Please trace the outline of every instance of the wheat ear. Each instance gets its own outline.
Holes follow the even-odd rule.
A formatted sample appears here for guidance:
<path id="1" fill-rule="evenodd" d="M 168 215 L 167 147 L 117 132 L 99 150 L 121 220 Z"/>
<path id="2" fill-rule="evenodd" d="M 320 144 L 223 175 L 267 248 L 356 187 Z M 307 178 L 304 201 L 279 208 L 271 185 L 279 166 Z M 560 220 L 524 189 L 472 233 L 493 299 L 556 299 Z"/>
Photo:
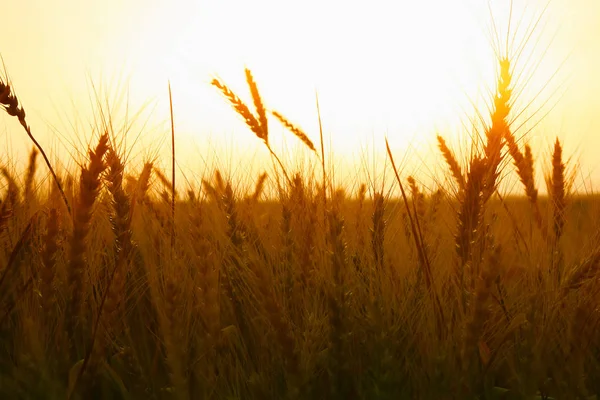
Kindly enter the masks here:
<path id="1" fill-rule="evenodd" d="M 293 124 L 288 120 L 280 113 L 276 111 L 272 111 L 272 115 L 276 117 L 280 121 L 282 125 L 298 138 L 311 150 L 316 153 L 316 149 L 313 143 L 302 129 L 297 126 Z"/>
<path id="2" fill-rule="evenodd" d="M 538 202 L 538 191 L 535 184 L 534 174 L 533 159 L 531 149 L 529 145 L 525 145 L 525 154 L 522 153 L 518 147 L 514 136 L 508 128 L 505 133 L 505 139 L 509 153 L 513 159 L 519 178 L 525 189 L 526 194 L 529 200 L 533 210 L 535 221 L 539 228 L 543 230 L 541 214 Z"/>
<path id="3" fill-rule="evenodd" d="M 79 193 L 76 204 L 76 208 L 73 217 L 73 230 L 70 245 L 68 279 L 69 290 L 71 298 L 71 307 L 72 316 L 79 316 L 83 305 L 83 279 L 86 265 L 85 256 L 87 245 L 87 236 L 89 231 L 92 214 L 92 209 L 98 195 L 101 183 L 100 176 L 105 168 L 104 159 L 104 155 L 108 149 L 108 135 L 104 133 L 101 137 L 95 149 L 89 151 L 90 162 L 87 166 L 82 168 L 79 189 Z"/>
<path id="4" fill-rule="evenodd" d="M 268 150 L 280 167 L 289 185 L 291 181 L 288 174 L 282 162 L 270 146 L 268 138 L 268 129 L 265 109 L 256 84 L 250 71 L 246 69 L 247 82 L 249 86 L 254 102 L 256 108 L 259 115 L 258 119 L 242 101 L 236 94 L 223 83 L 216 78 L 212 80 L 211 84 L 219 89 L 224 97 L 226 98 L 237 113 L 243 118 L 247 125 L 256 136 L 264 142 Z"/>
<path id="5" fill-rule="evenodd" d="M 511 85 L 512 79 L 511 64 L 509 58 L 505 57 L 499 60 L 500 72 L 496 89 L 496 94 L 494 98 L 494 108 L 491 115 L 491 125 L 486 131 L 486 136 L 487 140 L 485 148 L 486 174 L 483 191 L 483 203 L 485 204 L 496 189 L 496 184 L 498 176 L 498 167 L 501 161 L 502 140 L 505 135 L 505 132 L 509 129 L 508 116 L 511 110 L 511 102 L 512 90 Z"/>
<path id="6" fill-rule="evenodd" d="M 19 102 L 16 96 L 13 92 L 8 82 L 4 82 L 0 77 L 0 104 L 9 115 L 17 118 L 19 122 L 29 137 L 42 155 L 46 164 L 52 175 L 55 183 L 61 195 L 70 215 L 71 213 L 71 209 L 61 184 L 44 150 L 35 138 L 29 125 L 27 124 L 25 116 L 26 116 L 24 108 L 18 104 Z"/>
<path id="7" fill-rule="evenodd" d="M 31 204 L 33 197 L 33 189 L 35 182 L 35 175 L 37 167 L 37 157 L 39 153 L 34 146 L 30 152 L 29 159 L 25 181 L 25 185 L 24 194 L 26 204 Z"/>
<path id="8" fill-rule="evenodd" d="M 449 167 L 451 172 L 459 187 L 459 193 L 465 190 L 466 183 L 460 166 L 455 156 L 451 150 L 447 145 L 443 137 L 439 135 L 437 135 L 438 146 L 445 160 Z"/>
<path id="9" fill-rule="evenodd" d="M 565 222 L 566 196 L 565 173 L 565 165 L 562 159 L 562 147 L 560 142 L 557 137 L 554 145 L 554 149 L 552 157 L 552 173 L 549 188 L 552 201 L 553 211 L 554 234 L 557 241 L 559 240 L 562 235 Z"/>

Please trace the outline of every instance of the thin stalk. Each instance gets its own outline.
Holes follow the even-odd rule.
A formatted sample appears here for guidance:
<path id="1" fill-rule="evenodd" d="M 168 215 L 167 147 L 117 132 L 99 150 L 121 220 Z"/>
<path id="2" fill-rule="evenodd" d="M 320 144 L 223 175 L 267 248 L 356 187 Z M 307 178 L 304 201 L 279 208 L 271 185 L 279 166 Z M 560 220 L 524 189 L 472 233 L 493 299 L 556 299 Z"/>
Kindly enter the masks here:
<path id="1" fill-rule="evenodd" d="M 171 230 L 171 247 L 173 248 L 174 244 L 175 232 L 175 136 L 174 117 L 172 95 L 170 80 L 168 83 L 169 100 L 170 110 L 171 128 L 172 150 L 172 177 L 171 204 L 171 215 L 172 219 Z"/>

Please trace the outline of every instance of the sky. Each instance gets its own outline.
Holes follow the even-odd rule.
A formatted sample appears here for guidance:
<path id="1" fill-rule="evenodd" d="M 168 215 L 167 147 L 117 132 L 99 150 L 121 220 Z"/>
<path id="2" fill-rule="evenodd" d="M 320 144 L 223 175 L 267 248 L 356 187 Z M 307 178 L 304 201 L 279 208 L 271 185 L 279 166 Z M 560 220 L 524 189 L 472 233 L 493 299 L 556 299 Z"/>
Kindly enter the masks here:
<path id="1" fill-rule="evenodd" d="M 504 50 L 507 42 L 514 58 L 515 98 L 513 113 L 525 141 L 532 143 L 540 176 L 547 167 L 551 143 L 559 136 L 572 165 L 578 165 L 578 191 L 600 187 L 600 163 L 596 149 L 600 148 L 600 73 L 600 2 L 596 0 L 513 0 L 489 0 L 355 1 L 309 0 L 298 2 L 279 0 L 162 1 L 154 0 L 22 0 L 3 3 L 0 30 L 0 51 L 11 83 L 25 109 L 32 129 L 55 163 L 69 167 L 80 161 L 87 145 L 97 136 L 98 98 L 104 111 L 110 109 L 116 130 L 131 123 L 126 143 L 132 165 L 154 156 L 166 167 L 170 161 L 169 81 L 172 89 L 176 131 L 178 171 L 193 182 L 214 163 L 251 176 L 257 170 L 271 168 L 265 148 L 236 116 L 209 81 L 218 76 L 245 100 L 251 102 L 244 80 L 244 67 L 251 68 L 267 108 L 277 110 L 304 129 L 317 144 L 319 135 L 315 96 L 318 92 L 328 157 L 342 176 L 356 177 L 356 170 L 367 169 L 371 178 L 383 172 L 386 136 L 404 171 L 426 180 L 442 179 L 444 167 L 435 147 L 435 134 L 443 134 L 461 156 L 467 157 L 473 119 L 486 114 L 497 70 L 494 48 Z M 275 149 L 289 165 L 316 165 L 320 162 L 272 119 L 270 137 Z M 0 115 L 0 146 L 4 145 L 6 159 L 24 163 L 31 145 L 17 123 L 6 115 Z M 523 52 L 516 52 L 526 37 Z M 506 181 L 516 186 L 513 176 Z"/>

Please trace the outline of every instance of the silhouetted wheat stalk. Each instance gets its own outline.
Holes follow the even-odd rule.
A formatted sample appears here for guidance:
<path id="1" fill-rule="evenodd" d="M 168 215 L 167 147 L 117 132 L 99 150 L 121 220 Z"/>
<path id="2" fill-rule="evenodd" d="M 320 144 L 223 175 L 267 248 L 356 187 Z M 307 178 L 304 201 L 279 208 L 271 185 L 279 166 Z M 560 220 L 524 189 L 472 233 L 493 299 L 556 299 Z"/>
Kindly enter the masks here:
<path id="1" fill-rule="evenodd" d="M 89 232 L 92 215 L 92 210 L 97 197 L 101 182 L 100 177 L 105 168 L 104 156 L 108 148 L 108 135 L 104 134 L 100 139 L 95 149 L 89 151 L 90 160 L 88 165 L 82 168 L 81 173 L 79 192 L 73 220 L 73 231 L 71 239 L 71 244 L 69 256 L 70 261 L 68 275 L 68 283 L 70 295 L 70 313 L 69 318 L 73 318 L 77 319 L 80 315 L 83 308 L 84 296 L 84 276 L 86 268 L 85 253 L 87 249 L 87 237 Z"/>
<path id="2" fill-rule="evenodd" d="M 44 150 L 34 137 L 31 130 L 30 126 L 27 124 L 25 111 L 23 107 L 19 105 L 19 102 L 16 96 L 13 92 L 8 82 L 3 82 L 0 76 L 0 104 L 9 115 L 17 118 L 19 122 L 29 137 L 42 155 L 53 177 L 55 183 L 61 195 L 69 213 L 71 213 L 71 209 L 61 184 Z"/>

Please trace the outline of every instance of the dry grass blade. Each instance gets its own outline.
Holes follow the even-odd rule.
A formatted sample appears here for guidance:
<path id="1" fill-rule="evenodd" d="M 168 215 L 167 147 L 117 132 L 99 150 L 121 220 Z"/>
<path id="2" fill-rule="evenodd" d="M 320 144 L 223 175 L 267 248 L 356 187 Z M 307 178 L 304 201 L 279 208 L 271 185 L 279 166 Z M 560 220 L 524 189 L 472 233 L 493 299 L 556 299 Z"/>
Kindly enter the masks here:
<path id="1" fill-rule="evenodd" d="M 434 306 L 436 309 L 436 317 L 438 332 L 438 337 L 443 337 L 445 329 L 445 325 L 442 306 L 438 295 L 433 286 L 433 275 L 431 270 L 431 266 L 427 257 L 423 243 L 421 242 L 422 236 L 420 235 L 416 224 L 412 217 L 407 197 L 394 160 L 387 138 L 385 139 L 387 153 L 390 159 L 395 176 L 400 188 L 406 211 L 409 218 L 412 232 L 420 263 L 425 272 L 426 283 L 427 289 L 432 296 L 434 301 Z"/>
<path id="2" fill-rule="evenodd" d="M 318 119 L 319 129 L 320 143 L 321 155 L 322 177 L 323 195 L 323 199 L 325 205 L 326 203 L 326 171 L 325 166 L 324 145 L 323 128 L 320 109 L 318 95 L 315 91 L 316 106 Z"/>
<path id="3" fill-rule="evenodd" d="M 308 148 L 316 153 L 316 149 L 313 143 L 304 132 L 297 126 L 288 121 L 284 116 L 276 111 L 272 111 L 272 113 L 282 124 L 286 128 L 303 142 Z"/>
<path id="4" fill-rule="evenodd" d="M 392 168 L 394 172 L 401 191 L 402 196 L 406 210 L 407 214 L 409 218 L 413 236 L 419 259 L 421 265 L 425 270 L 427 280 L 426 280 L 428 289 L 430 289 L 431 283 L 432 278 L 431 271 L 429 271 L 429 264 L 426 258 L 426 255 L 420 242 L 420 237 L 410 209 L 408 199 L 394 161 L 389 144 L 386 137 L 386 147 L 388 155 L 392 164 Z"/>
<path id="5" fill-rule="evenodd" d="M 175 165 L 176 161 L 175 154 L 175 134 L 174 115 L 172 94 L 170 82 L 169 81 L 168 88 L 169 99 L 170 113 L 171 126 L 172 152 L 172 165 L 171 198 L 171 249 L 174 245 L 175 235 L 175 181 Z"/>

